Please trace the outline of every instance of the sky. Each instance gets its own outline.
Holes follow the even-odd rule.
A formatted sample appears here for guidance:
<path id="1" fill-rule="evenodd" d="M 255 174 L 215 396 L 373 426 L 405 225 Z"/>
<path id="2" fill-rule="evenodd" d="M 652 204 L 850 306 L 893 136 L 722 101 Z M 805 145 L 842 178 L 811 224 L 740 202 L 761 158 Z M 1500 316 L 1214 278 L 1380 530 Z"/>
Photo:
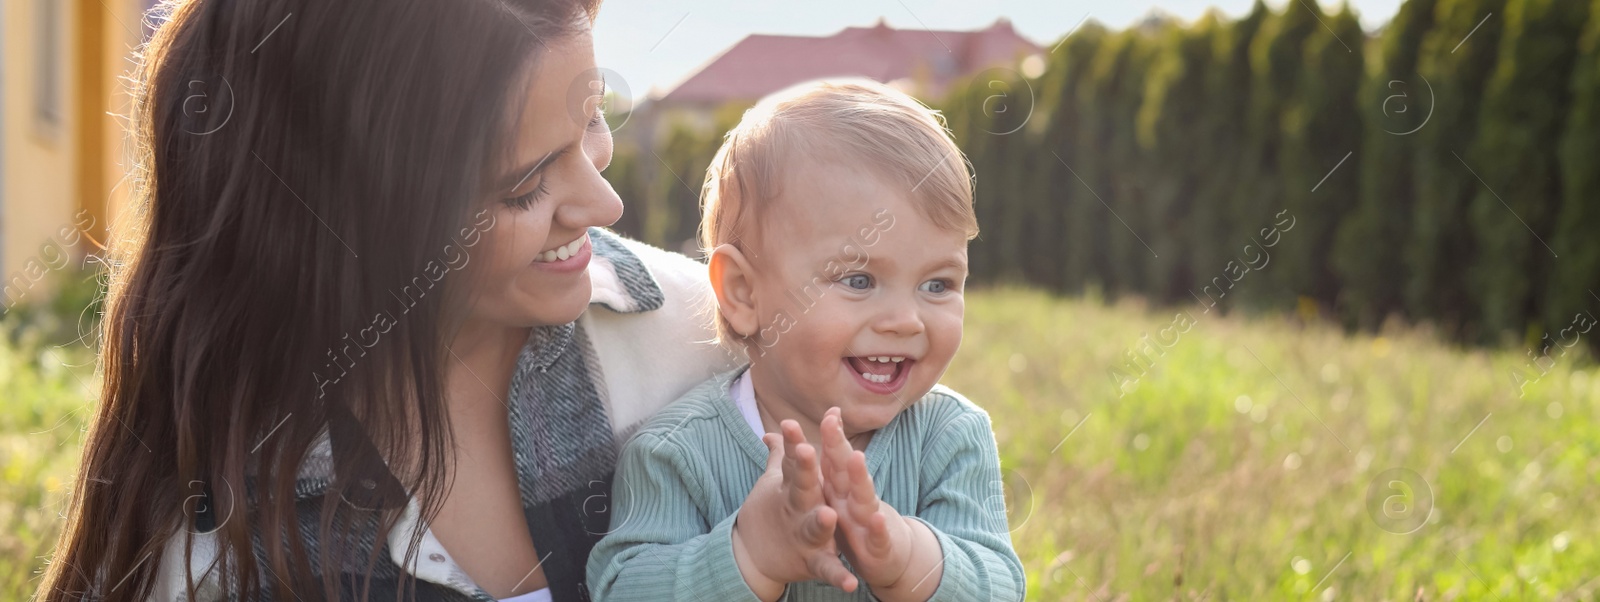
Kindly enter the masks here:
<path id="1" fill-rule="evenodd" d="M 618 89 L 617 75 L 625 82 L 630 98 L 643 99 L 653 86 L 665 91 L 751 33 L 828 36 L 848 26 L 871 26 L 881 18 L 894 28 L 950 30 L 972 30 L 988 27 L 1001 17 L 1009 18 L 1017 32 L 1042 46 L 1049 46 L 1086 18 L 1119 29 L 1138 21 L 1155 8 L 1188 21 L 1197 17 L 1213 5 L 1234 18 L 1247 13 L 1254 0 L 809 0 L 804 2 L 765 0 L 605 0 L 594 28 L 597 66 L 610 70 L 608 86 Z M 1402 0 L 1347 0 L 1369 32 L 1387 22 L 1397 11 Z M 1312 2 L 1316 0 L 1267 0 L 1268 5 L 1280 9 L 1288 3 Z M 1322 0 L 1326 10 L 1336 10 L 1340 2 Z"/>

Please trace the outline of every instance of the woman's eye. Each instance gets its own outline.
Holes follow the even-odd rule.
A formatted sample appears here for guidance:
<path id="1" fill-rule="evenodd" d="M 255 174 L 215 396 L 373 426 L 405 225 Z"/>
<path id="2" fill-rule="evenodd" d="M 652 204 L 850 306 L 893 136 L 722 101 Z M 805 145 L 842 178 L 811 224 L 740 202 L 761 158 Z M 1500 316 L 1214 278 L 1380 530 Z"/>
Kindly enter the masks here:
<path id="1" fill-rule="evenodd" d="M 603 110 L 597 108 L 594 116 L 591 120 L 588 125 L 591 130 L 599 127 L 605 123 L 604 114 Z"/>
<path id="2" fill-rule="evenodd" d="M 925 292 L 940 294 L 950 291 L 950 284 L 947 280 L 937 279 L 925 282 L 921 288 Z"/>
<path id="3" fill-rule="evenodd" d="M 515 209 L 524 210 L 532 206 L 532 204 L 544 197 L 547 192 L 545 178 L 541 175 L 539 184 L 532 190 L 525 194 L 512 198 L 503 199 L 503 203 L 507 206 Z"/>
<path id="4" fill-rule="evenodd" d="M 863 274 L 853 274 L 845 277 L 839 281 L 849 288 L 857 290 L 864 290 L 868 288 L 873 284 L 870 276 Z"/>

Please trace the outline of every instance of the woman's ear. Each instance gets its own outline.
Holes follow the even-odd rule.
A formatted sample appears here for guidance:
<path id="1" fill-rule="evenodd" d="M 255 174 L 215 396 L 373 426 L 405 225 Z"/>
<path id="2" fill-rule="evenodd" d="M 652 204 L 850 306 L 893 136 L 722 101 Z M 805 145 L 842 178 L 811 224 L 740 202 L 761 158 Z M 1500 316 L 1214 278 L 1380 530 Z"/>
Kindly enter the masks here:
<path id="1" fill-rule="evenodd" d="M 709 274 L 720 312 L 737 334 L 744 337 L 752 336 L 756 333 L 758 320 L 754 296 L 754 274 L 748 261 L 739 249 L 729 244 L 722 244 L 712 250 L 709 260 Z"/>

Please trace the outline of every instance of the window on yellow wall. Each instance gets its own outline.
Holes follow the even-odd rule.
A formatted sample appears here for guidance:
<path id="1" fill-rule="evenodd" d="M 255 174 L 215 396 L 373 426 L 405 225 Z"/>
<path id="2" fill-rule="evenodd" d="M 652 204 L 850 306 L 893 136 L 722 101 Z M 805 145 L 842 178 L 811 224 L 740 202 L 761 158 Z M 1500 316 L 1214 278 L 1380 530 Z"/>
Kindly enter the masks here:
<path id="1" fill-rule="evenodd" d="M 63 115 L 62 81 L 63 75 L 61 35 L 62 29 L 61 0 L 35 0 L 38 23 L 36 55 L 37 63 L 35 78 L 35 118 L 48 132 L 52 132 L 62 123 Z"/>

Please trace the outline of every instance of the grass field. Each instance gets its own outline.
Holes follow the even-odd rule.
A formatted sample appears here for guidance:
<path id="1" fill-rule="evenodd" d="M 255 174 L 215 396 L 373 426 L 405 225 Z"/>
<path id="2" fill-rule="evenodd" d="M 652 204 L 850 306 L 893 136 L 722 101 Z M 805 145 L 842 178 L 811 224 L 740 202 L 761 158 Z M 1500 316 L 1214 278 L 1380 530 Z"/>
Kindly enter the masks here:
<path id="1" fill-rule="evenodd" d="M 31 340 L 13 342 L 9 332 L 0 333 L 0 600 L 29 600 L 39 571 L 52 546 L 65 499 L 65 487 L 75 473 L 86 417 L 91 412 L 86 402 L 97 394 L 92 352 L 82 344 L 58 346 Z"/>
<path id="2" fill-rule="evenodd" d="M 1026 290 L 998 289 L 969 294 L 966 339 L 944 381 L 990 410 L 1000 442 L 1015 542 L 1029 573 L 1031 600 L 1595 600 L 1600 594 L 1600 375 L 1579 344 L 1520 394 L 1512 371 L 1528 371 L 1525 350 L 1465 350 L 1438 344 L 1422 329 L 1395 329 L 1378 336 L 1350 336 L 1317 321 L 1287 317 L 1225 318 L 1193 308 L 1150 310 L 1129 301 L 1108 306 L 1094 299 L 1061 299 Z M 89 352 L 84 346 L 0 345 L 0 600 L 25 600 L 50 544 L 66 481 L 72 473 L 93 379 Z M 1159 349 L 1130 369 L 1126 352 Z M 1178 311 L 1188 311 L 1188 329 L 1170 330 Z M 1164 328 L 1168 346 L 1146 347 L 1140 337 L 1160 338 Z"/>

